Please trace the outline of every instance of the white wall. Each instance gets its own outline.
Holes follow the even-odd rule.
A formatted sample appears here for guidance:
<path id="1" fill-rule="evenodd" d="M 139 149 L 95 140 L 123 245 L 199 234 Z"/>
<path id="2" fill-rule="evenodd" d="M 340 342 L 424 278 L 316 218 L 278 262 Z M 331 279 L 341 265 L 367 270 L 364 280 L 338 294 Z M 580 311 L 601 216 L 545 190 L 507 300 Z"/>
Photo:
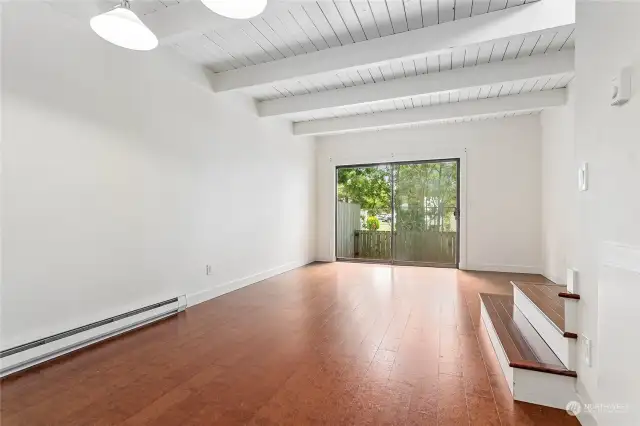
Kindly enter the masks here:
<path id="1" fill-rule="evenodd" d="M 597 403 L 630 403 L 630 413 L 597 413 L 600 426 L 607 425 L 623 426 L 640 424 L 640 363 L 640 346 L 637 340 L 640 311 L 637 304 L 640 299 L 640 142 L 640 39 L 640 4 L 607 2 L 597 3 L 578 3 L 577 12 L 578 40 L 576 54 L 576 108 L 575 112 L 576 160 L 589 163 L 589 190 L 580 193 L 578 204 L 578 228 L 576 244 L 576 265 L 579 271 L 581 332 L 594 340 L 594 357 L 592 366 L 587 365 L 582 356 L 578 371 L 579 391 L 583 397 Z M 634 98 L 624 107 L 610 107 L 611 80 L 622 66 L 634 65 Z M 612 245 L 617 245 L 619 249 L 611 250 Z M 611 268 L 615 262 L 621 267 Z"/>
<path id="2" fill-rule="evenodd" d="M 461 157 L 461 201 L 463 237 L 461 241 L 461 266 L 469 269 L 529 272 L 540 273 L 542 269 L 540 228 L 541 165 L 540 128 L 539 117 L 534 115 L 501 120 L 493 120 L 460 124 L 435 125 L 416 128 L 347 134 L 317 138 L 317 180 L 318 184 L 317 203 L 318 235 L 317 255 L 319 259 L 330 260 L 334 259 L 334 233 L 335 165 Z"/>
<path id="3" fill-rule="evenodd" d="M 575 156 L 574 116 L 575 102 L 575 89 L 570 85 L 567 105 L 560 107 L 544 110 L 541 115 L 542 133 L 542 230 L 543 270 L 546 277 L 559 284 L 566 284 L 566 269 L 573 264 L 572 249 L 572 242 L 575 238 L 575 221 L 578 186 Z"/>
<path id="4" fill-rule="evenodd" d="M 87 22 L 78 22 L 53 11 L 46 4 L 3 4 L 2 53 L 2 172 L 2 308 L 1 329 L 4 348 L 184 293 L 193 303 L 307 262 L 314 258 L 314 140 L 292 137 L 289 123 L 257 119 L 252 100 L 235 94 L 213 95 L 201 70 L 189 66 L 169 52 L 131 52 L 110 45 L 91 33 Z M 205 264 L 213 264 L 213 275 L 205 276 Z"/>

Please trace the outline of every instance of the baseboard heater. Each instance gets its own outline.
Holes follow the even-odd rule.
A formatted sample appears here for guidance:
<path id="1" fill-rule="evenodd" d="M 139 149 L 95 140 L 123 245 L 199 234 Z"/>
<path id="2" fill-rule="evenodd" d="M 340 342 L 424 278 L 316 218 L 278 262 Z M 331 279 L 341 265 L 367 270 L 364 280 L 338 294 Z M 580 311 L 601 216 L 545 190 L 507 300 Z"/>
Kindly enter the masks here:
<path id="1" fill-rule="evenodd" d="M 54 358 L 119 334 L 135 329 L 176 314 L 186 309 L 186 296 L 182 295 L 171 299 L 160 302 L 96 322 L 11 348 L 0 351 L 0 378 L 9 375 Z"/>

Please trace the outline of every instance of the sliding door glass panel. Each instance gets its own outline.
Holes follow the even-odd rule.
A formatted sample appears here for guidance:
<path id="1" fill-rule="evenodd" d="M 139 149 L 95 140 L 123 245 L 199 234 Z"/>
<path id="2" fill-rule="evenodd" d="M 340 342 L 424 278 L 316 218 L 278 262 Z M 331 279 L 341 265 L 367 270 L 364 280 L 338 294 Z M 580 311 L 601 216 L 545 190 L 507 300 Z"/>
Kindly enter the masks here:
<path id="1" fill-rule="evenodd" d="M 458 161 L 445 161 L 403 164 L 395 164 L 393 168 L 394 194 L 394 261 L 429 264 L 441 266 L 457 266 L 458 228 Z"/>
<path id="2" fill-rule="evenodd" d="M 382 165 L 343 167 L 337 168 L 336 246 L 336 258 L 353 259 L 391 261 L 392 257 L 391 236 L 392 207 L 391 198 L 392 189 L 391 174 L 391 166 L 387 164 Z"/>

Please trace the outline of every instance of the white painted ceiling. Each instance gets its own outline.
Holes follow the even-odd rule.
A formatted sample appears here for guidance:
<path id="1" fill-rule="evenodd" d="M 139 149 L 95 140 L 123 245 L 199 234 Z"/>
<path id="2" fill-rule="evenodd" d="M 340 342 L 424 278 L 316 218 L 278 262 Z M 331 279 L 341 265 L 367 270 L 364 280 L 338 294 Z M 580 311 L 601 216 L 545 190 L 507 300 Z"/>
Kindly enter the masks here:
<path id="1" fill-rule="evenodd" d="M 557 89 L 566 87 L 573 78 L 573 73 L 562 74 L 564 75 L 515 81 L 491 86 L 483 86 L 470 89 L 459 90 L 431 95 L 414 96 L 409 98 L 397 99 L 370 104 L 354 106 L 346 106 L 319 111 L 301 113 L 291 116 L 292 121 L 297 122 L 339 117 L 369 114 L 380 112 L 426 107 L 444 104 L 477 100 L 482 99 L 515 95 L 525 93 Z"/>
<path id="2" fill-rule="evenodd" d="M 220 26 L 220 18 L 212 15 L 211 22 L 199 20 L 192 30 L 189 22 L 178 22 L 184 29 L 160 40 L 164 48 L 170 48 L 188 60 L 218 73 L 324 50 L 462 19 L 472 19 L 476 16 L 526 4 L 537 0 L 311 0 L 287 1 L 269 0 L 269 6 L 263 14 L 250 20 L 226 20 Z M 387 61 L 380 64 L 297 79 L 265 86 L 242 89 L 258 102 L 362 85 L 372 85 L 381 82 L 423 74 L 430 74 L 563 50 L 575 49 L 575 35 L 573 26 L 559 30 L 551 29 L 539 33 L 507 38 L 494 42 L 456 47 L 437 55 Z M 435 105 L 549 90 L 566 87 L 573 77 L 573 72 L 561 75 L 508 82 L 501 84 L 352 106 L 344 106 L 317 111 L 294 114 L 288 118 L 296 122 L 434 106 Z M 155 15 L 169 14 L 196 0 L 131 0 L 132 9 L 142 16 L 143 20 L 152 20 Z M 89 8 L 81 13 L 77 2 L 46 0 L 55 6 L 75 15 L 89 14 Z M 118 4 L 117 0 L 87 1 L 96 9 L 104 11 Z M 495 115 L 495 117 L 512 116 L 513 112 Z M 185 18 L 176 13 L 177 19 Z M 203 9 L 204 14 L 213 13 Z"/>
<path id="3" fill-rule="evenodd" d="M 121 0 L 40 0 L 41 2 L 49 4 L 58 10 L 78 18 L 89 19 L 93 14 L 107 11 L 121 4 Z M 130 0 L 131 9 L 137 14 L 143 17 L 179 4 L 189 2 L 194 0 Z"/>
<path id="4" fill-rule="evenodd" d="M 494 114 L 487 114 L 461 118 L 438 120 L 422 123 L 414 123 L 394 126 L 394 129 L 406 129 L 421 128 L 435 125 L 450 124 L 459 124 L 464 123 L 488 121 L 507 118 L 522 116 L 539 115 L 542 110 L 532 110 L 534 111 L 511 112 L 506 112 Z M 382 131 L 387 130 L 386 126 L 381 128 L 375 128 L 367 129 L 367 131 Z M 347 131 L 348 132 L 336 132 L 332 134 L 351 133 Z"/>
<path id="5" fill-rule="evenodd" d="M 221 72 L 340 46 L 474 16 L 525 4 L 525 0 L 335 0 L 327 1 L 283 2 L 259 17 L 217 31 L 214 27 L 199 34 L 186 34 L 171 43 L 172 47 L 183 56 L 216 72 Z M 541 34 L 514 37 L 494 43 L 486 43 L 455 48 L 448 53 L 405 60 L 389 61 L 381 65 L 340 72 L 328 76 L 304 77 L 294 81 L 245 90 L 258 101 L 269 100 L 360 85 L 364 85 L 422 74 L 428 74 L 574 48 L 575 35 L 573 28 L 560 31 L 550 30 Z M 447 93 L 434 96 L 420 96 L 353 107 L 342 107 L 316 112 L 305 112 L 289 117 L 295 122 L 411 108 L 565 87 L 572 78 L 571 74 L 543 80 L 535 79 Z"/>
<path id="6" fill-rule="evenodd" d="M 185 34 L 183 38 L 172 43 L 175 49 L 192 60 L 205 65 L 216 72 L 220 72 L 358 42 L 466 18 L 528 3 L 534 0 L 330 0 L 308 1 L 277 1 L 262 15 L 247 21 L 238 21 L 236 25 L 221 29 L 211 28 L 196 34 Z"/>
<path id="7" fill-rule="evenodd" d="M 325 76 L 313 78 L 302 78 L 296 81 L 285 84 L 275 84 L 271 88 L 252 90 L 247 91 L 260 101 L 268 100 L 358 85 L 369 84 L 422 74 L 431 74 L 453 69 L 470 67 L 491 62 L 496 62 L 562 50 L 569 50 L 574 48 L 575 41 L 573 28 L 559 32 L 551 30 L 539 35 L 533 35 L 525 37 L 515 37 L 495 43 L 487 43 L 479 45 L 472 45 L 453 49 L 448 53 L 435 56 L 426 56 L 415 59 L 389 61 L 382 65 L 337 73 L 332 76 Z"/>

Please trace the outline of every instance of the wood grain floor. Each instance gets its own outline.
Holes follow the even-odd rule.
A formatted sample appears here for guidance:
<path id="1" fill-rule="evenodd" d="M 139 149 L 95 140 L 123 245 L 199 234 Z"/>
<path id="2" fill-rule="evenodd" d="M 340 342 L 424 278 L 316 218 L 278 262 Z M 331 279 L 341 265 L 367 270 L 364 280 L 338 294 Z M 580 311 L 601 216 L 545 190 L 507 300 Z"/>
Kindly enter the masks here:
<path id="1" fill-rule="evenodd" d="M 480 319 L 479 292 L 511 293 L 510 280 L 542 281 L 542 277 L 487 273 L 467 273 L 454 270 L 360 264 L 337 263 L 311 265 L 273 278 L 188 309 L 184 314 L 1 381 L 1 425 L 298 425 L 315 424 L 338 425 L 578 425 L 577 421 L 562 411 L 512 401 Z"/>

